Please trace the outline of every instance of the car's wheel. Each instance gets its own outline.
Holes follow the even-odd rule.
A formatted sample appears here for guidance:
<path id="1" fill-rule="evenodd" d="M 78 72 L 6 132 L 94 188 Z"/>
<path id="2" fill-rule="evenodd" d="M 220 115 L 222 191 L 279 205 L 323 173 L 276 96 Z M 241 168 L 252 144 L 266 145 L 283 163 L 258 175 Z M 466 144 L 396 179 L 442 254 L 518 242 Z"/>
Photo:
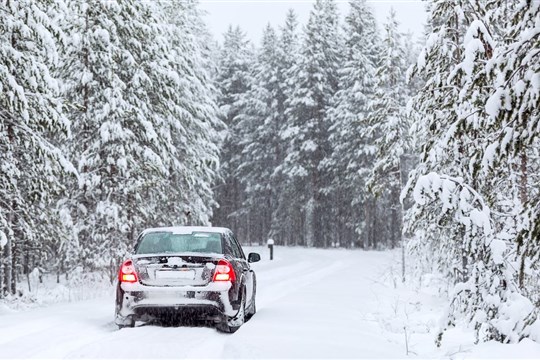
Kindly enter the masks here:
<path id="1" fill-rule="evenodd" d="M 251 304 L 249 309 L 247 312 L 246 317 L 246 321 L 250 320 L 252 316 L 256 313 L 256 282 L 254 282 L 253 292 L 252 297 Z"/>
<path id="2" fill-rule="evenodd" d="M 123 321 L 121 322 L 116 322 L 116 326 L 117 325 L 119 329 L 126 328 L 131 328 L 135 327 L 135 320 L 130 316 Z"/>
<path id="3" fill-rule="evenodd" d="M 222 322 L 218 323 L 216 327 L 218 331 L 226 333 L 233 333 L 237 331 L 244 323 L 246 319 L 246 313 L 245 309 L 246 301 L 246 293 L 245 288 L 243 288 L 241 301 L 239 309 L 237 314 L 233 317 L 225 316 Z"/>

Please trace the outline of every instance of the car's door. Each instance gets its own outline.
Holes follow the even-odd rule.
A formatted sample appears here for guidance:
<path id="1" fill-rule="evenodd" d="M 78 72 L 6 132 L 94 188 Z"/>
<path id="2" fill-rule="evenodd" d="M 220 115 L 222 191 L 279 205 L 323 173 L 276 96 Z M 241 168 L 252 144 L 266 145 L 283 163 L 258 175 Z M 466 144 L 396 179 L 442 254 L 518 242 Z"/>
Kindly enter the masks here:
<path id="1" fill-rule="evenodd" d="M 242 274 L 246 277 L 246 307 L 250 306 L 252 298 L 253 290 L 253 273 L 250 266 L 240 245 L 234 234 L 231 232 L 229 235 L 231 243 L 232 250 L 235 257 L 236 262 L 235 266 L 239 271 L 239 275 Z"/>

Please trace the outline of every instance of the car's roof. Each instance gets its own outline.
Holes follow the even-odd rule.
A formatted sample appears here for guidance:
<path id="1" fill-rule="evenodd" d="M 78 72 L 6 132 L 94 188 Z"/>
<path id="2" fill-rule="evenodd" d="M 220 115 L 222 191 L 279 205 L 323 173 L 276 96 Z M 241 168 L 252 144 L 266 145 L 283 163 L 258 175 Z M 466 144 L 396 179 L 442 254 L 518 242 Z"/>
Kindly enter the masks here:
<path id="1" fill-rule="evenodd" d="M 224 234 L 230 231 L 228 228 L 221 227 L 203 226 L 177 226 L 173 227 L 161 227 L 145 229 L 143 232 L 143 234 L 151 232 L 170 232 L 178 234 L 190 234 L 194 232 L 207 232 Z"/>

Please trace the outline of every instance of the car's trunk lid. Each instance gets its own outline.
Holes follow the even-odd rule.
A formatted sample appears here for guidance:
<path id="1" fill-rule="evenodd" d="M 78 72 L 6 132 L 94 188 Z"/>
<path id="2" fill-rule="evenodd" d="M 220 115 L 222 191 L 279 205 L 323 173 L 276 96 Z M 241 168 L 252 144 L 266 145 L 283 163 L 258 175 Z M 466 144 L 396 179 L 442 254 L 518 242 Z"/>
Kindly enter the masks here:
<path id="1" fill-rule="evenodd" d="M 140 280 L 144 285 L 153 286 L 203 286 L 212 281 L 213 273 L 216 265 L 222 256 L 217 255 L 197 254 L 153 254 L 149 255 L 137 255 L 133 257 L 133 261 Z"/>

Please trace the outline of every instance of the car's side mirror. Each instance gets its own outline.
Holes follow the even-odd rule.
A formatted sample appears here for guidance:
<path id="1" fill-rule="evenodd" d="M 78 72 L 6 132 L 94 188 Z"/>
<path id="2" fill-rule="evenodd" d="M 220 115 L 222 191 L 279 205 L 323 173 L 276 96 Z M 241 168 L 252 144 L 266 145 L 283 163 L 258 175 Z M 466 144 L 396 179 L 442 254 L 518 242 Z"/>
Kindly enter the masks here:
<path id="1" fill-rule="evenodd" d="M 260 261 L 261 258 L 259 254 L 257 253 L 249 253 L 248 258 L 248 262 L 251 263 L 257 262 Z"/>

